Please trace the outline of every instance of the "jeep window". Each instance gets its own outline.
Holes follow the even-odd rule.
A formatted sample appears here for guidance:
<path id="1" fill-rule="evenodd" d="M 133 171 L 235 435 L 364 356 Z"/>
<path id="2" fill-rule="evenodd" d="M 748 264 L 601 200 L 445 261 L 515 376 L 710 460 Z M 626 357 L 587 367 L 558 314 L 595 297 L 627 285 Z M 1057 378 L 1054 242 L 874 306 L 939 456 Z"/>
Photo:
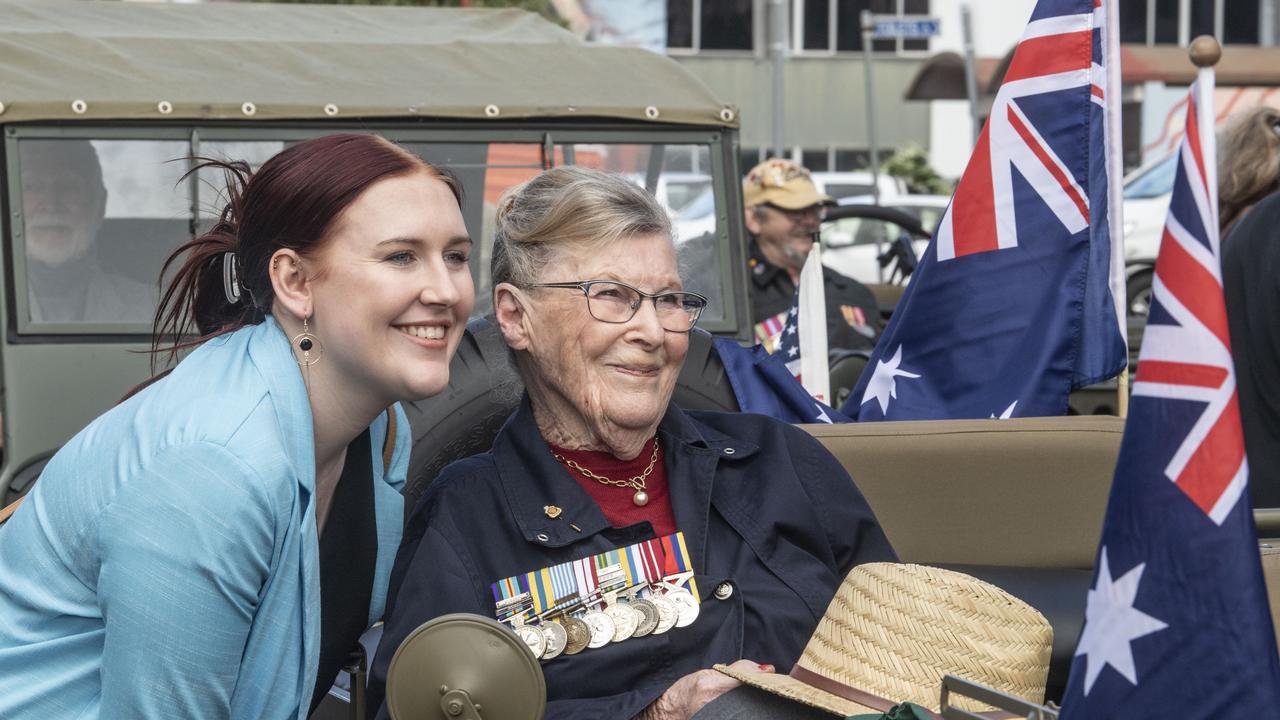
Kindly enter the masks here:
<path id="1" fill-rule="evenodd" d="M 282 141 L 202 141 L 198 148 L 198 156 L 204 159 L 246 163 L 251 171 L 255 171 L 270 158 L 284 149 L 289 143 Z M 196 173 L 199 195 L 197 232 L 203 233 L 213 226 L 228 201 L 226 194 L 226 179 L 222 170 L 202 166 Z"/>
<path id="2" fill-rule="evenodd" d="M 189 156 L 247 162 L 252 170 L 295 141 L 348 128 L 184 128 L 83 131 L 77 139 L 49 129 L 24 130 L 16 139 L 22 183 L 19 194 L 26 240 L 24 262 L 15 268 L 19 315 L 18 332 L 25 335 L 96 334 L 148 334 L 159 296 L 159 274 L 165 258 L 180 244 L 213 225 L 227 200 L 223 172 L 205 167 L 184 181 Z M 623 132 L 567 132 L 553 143 L 546 132 L 520 129 L 485 134 L 384 126 L 377 131 L 432 163 L 451 169 L 463 183 L 463 216 L 477 245 L 473 266 L 479 316 L 491 310 L 490 264 L 496 203 L 505 191 L 553 165 L 578 165 L 620 173 L 651 192 L 671 214 L 685 287 L 711 299 L 699 325 L 720 333 L 736 322 L 725 306 L 733 306 L 727 239 L 723 236 L 723 196 L 715 190 L 717 171 L 713 171 L 713 134 L 694 133 L 699 142 L 662 142 L 658 133 L 627 133 L 654 137 L 650 142 L 616 142 Z M 172 139 L 134 139 L 142 132 Z M 96 131 L 112 139 L 92 137 Z"/>
<path id="3" fill-rule="evenodd" d="M 555 145 L 555 165 L 573 164 L 623 174 L 654 194 L 672 216 L 685 288 L 703 294 L 711 300 L 700 321 L 704 324 L 725 318 L 719 247 L 716 241 L 716 210 L 710 172 L 710 151 L 708 146 L 599 143 L 568 143 Z M 447 143 L 403 142 L 403 146 L 432 162 L 446 166 L 458 176 L 464 187 L 463 209 L 469 232 L 479 241 L 473 271 L 476 277 L 476 313 L 482 315 L 490 311 L 492 285 L 489 272 L 497 201 L 506 190 L 532 178 L 544 169 L 544 147 L 535 143 Z M 694 216 L 681 212 L 704 195 L 708 196 L 698 207 L 700 212 Z"/>
<path id="4" fill-rule="evenodd" d="M 180 178 L 187 168 L 186 162 L 171 162 L 188 154 L 187 142 L 61 138 L 18 140 L 20 231 L 21 262 L 15 274 L 19 316 L 34 324 L 53 325 L 76 323 L 151 323 L 159 297 L 158 277 L 166 255 L 189 237 L 189 192 Z"/>

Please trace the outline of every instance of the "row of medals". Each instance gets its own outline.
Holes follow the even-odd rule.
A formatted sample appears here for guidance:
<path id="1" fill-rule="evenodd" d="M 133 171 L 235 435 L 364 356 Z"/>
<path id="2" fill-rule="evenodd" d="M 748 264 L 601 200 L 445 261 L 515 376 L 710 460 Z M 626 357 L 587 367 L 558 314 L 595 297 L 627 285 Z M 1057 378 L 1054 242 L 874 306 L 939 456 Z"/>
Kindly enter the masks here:
<path id="1" fill-rule="evenodd" d="M 588 648 L 596 648 L 633 638 L 663 634 L 675 627 L 684 627 L 694 623 L 699 613 L 698 602 L 688 589 L 663 582 L 657 589 L 647 585 L 629 588 L 626 601 L 616 600 L 616 593 L 606 593 L 595 602 L 605 604 L 604 609 L 592 610 L 578 617 L 566 613 L 556 620 L 551 620 L 538 625 L 519 625 L 513 629 L 537 659 L 550 660 L 561 655 L 574 655 Z M 645 599 L 637 597 L 638 592 L 645 589 L 653 590 Z"/>

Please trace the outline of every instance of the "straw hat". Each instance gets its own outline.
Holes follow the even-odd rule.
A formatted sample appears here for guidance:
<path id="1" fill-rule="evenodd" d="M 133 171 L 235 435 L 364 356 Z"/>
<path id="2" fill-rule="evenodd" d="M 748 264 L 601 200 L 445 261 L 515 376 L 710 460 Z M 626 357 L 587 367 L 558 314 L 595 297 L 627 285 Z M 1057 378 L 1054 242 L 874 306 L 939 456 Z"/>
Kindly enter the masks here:
<path id="1" fill-rule="evenodd" d="M 1043 700 L 1052 642 L 1052 626 L 1037 610 L 999 588 L 962 573 L 912 564 L 874 563 L 856 566 L 843 582 L 790 675 L 740 670 L 717 664 L 716 669 L 747 684 L 843 716 L 886 711 L 900 702 L 912 702 L 938 713 L 942 678 L 949 673 L 1040 704 Z M 985 705 L 961 702 L 957 704 L 975 713 L 991 709 Z"/>

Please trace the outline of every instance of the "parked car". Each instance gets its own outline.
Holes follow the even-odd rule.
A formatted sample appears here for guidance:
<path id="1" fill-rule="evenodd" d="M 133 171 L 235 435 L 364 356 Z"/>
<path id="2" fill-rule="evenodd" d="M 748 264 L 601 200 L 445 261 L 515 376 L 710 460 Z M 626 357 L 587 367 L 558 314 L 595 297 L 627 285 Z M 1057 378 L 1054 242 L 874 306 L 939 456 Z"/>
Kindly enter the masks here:
<path id="1" fill-rule="evenodd" d="M 837 200 L 857 196 L 874 196 L 873 190 L 876 185 L 870 172 L 866 171 L 848 171 L 844 172 L 813 172 L 812 178 L 818 190 L 831 196 Z M 878 177 L 881 200 L 907 194 L 905 182 L 899 178 L 881 173 Z"/>
<path id="2" fill-rule="evenodd" d="M 837 207 L 830 210 L 821 230 L 824 265 L 864 284 L 885 283 L 892 280 L 889 269 L 879 263 L 878 258 L 905 232 L 910 238 L 917 257 L 922 256 L 950 199 L 947 195 L 903 195 L 895 197 L 882 198 L 881 207 L 895 211 L 911 219 L 915 223 L 895 222 L 893 214 L 875 214 L 864 211 L 848 214 L 840 212 L 843 208 L 857 207 L 862 208 L 874 207 L 870 196 L 860 196 L 842 199 Z"/>
<path id="3" fill-rule="evenodd" d="M 1145 317 L 1149 308 L 1154 265 L 1167 216 L 1177 165 L 1178 153 L 1173 153 L 1133 171 L 1125 180 L 1123 196 L 1124 234 L 1127 286 L 1126 300 L 1129 315 Z"/>

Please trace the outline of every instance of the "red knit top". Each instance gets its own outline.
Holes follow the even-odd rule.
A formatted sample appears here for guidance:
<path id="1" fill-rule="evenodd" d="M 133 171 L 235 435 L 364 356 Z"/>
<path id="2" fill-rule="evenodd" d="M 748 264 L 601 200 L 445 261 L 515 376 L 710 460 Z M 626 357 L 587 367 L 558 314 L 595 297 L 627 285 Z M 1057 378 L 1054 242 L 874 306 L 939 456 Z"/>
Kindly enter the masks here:
<path id="1" fill-rule="evenodd" d="M 568 465 L 562 464 L 568 472 L 596 502 L 611 525 L 615 527 L 625 527 L 643 521 L 650 522 L 657 538 L 676 532 L 674 515 L 671 504 L 663 449 L 659 445 L 658 456 L 652 472 L 645 480 L 645 491 L 649 497 L 647 505 L 639 506 L 633 502 L 635 488 L 607 485 L 587 477 Z M 569 450 L 548 444 L 553 454 L 572 460 L 595 474 L 616 480 L 624 480 L 640 475 L 647 467 L 657 441 L 656 437 L 647 442 L 639 454 L 630 461 L 620 460 L 608 452 Z"/>

